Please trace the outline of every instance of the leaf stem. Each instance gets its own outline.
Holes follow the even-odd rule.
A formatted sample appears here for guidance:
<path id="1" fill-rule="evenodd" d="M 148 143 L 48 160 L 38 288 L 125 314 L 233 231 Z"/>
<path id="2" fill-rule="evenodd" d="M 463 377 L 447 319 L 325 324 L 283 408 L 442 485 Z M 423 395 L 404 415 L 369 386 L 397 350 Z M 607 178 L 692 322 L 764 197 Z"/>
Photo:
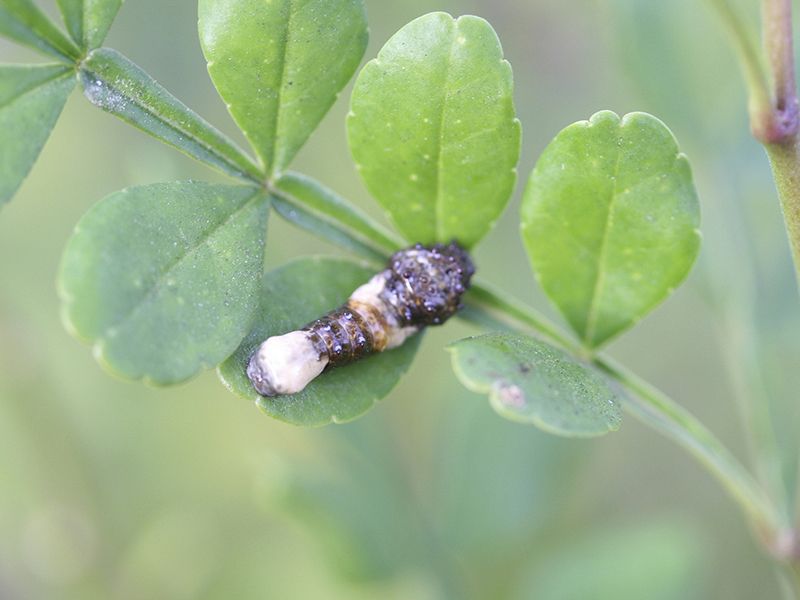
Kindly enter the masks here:
<path id="1" fill-rule="evenodd" d="M 747 23 L 731 4 L 730 0 L 708 0 L 711 5 L 717 12 L 722 23 L 726 29 L 737 54 L 748 94 L 748 110 L 752 124 L 761 123 L 765 115 L 770 115 L 772 108 L 767 71 L 761 59 L 755 34 L 746 24 Z"/>
<path id="2" fill-rule="evenodd" d="M 551 322 L 545 317 L 531 310 L 526 305 L 495 290 L 491 285 L 477 278 L 471 288 L 465 304 L 473 308 L 494 310 L 500 312 L 504 316 L 511 319 L 515 324 L 522 323 L 530 327 L 546 338 L 574 355 L 579 355 L 583 352 L 582 347 L 557 326 Z"/>
<path id="3" fill-rule="evenodd" d="M 626 406 L 629 413 L 685 448 L 716 477 L 752 520 L 762 534 L 772 537 L 780 522 L 777 511 L 748 471 L 710 431 L 692 415 L 665 394 L 605 356 L 595 355 L 594 365 L 630 392 Z M 499 321 L 516 328 L 522 325 L 576 356 L 584 356 L 580 345 L 549 319 L 532 308 L 496 291 L 486 283 L 476 280 L 465 300 L 467 318 L 492 326 Z M 381 228 L 364 215 L 360 215 L 359 234 L 344 219 L 338 219 L 337 229 L 357 241 L 373 226 L 377 235 Z M 315 233 L 315 229 L 300 220 L 294 223 Z M 336 210 L 328 213 L 328 218 L 337 218 Z M 303 199 L 299 194 L 293 199 L 302 203 Z"/>
<path id="4" fill-rule="evenodd" d="M 761 122 L 753 124 L 754 134 L 766 147 L 779 196 L 796 269 L 800 281 L 800 156 L 798 152 L 798 132 L 800 128 L 800 111 L 797 98 L 793 46 L 792 15 L 791 0 L 762 0 L 762 11 L 764 46 L 768 58 L 773 82 L 773 99 L 769 117 L 761 116 Z"/>
<path id="5" fill-rule="evenodd" d="M 766 139 L 758 138 L 765 143 L 782 143 L 795 137 L 800 127 L 800 116 L 796 89 L 793 47 L 792 14 L 791 0 L 762 0 L 762 14 L 764 46 L 772 75 L 773 93 L 772 112 Z"/>
<path id="6" fill-rule="evenodd" d="M 800 155 L 798 151 L 798 141 L 796 137 L 786 143 L 776 144 L 767 144 L 766 149 L 770 162 L 783 213 L 786 228 L 798 277 L 800 279 Z"/>
<path id="7" fill-rule="evenodd" d="M 593 361 L 594 365 L 630 392 L 627 398 L 626 410 L 635 417 L 685 448 L 718 479 L 762 533 L 770 535 L 776 530 L 779 522 L 778 514 L 750 473 L 706 427 L 690 413 L 665 394 L 636 375 L 603 355 L 597 355 Z M 570 339 L 565 346 L 564 340 L 568 338 L 557 326 L 533 309 L 512 301 L 503 300 L 492 294 L 485 292 L 480 285 L 477 292 L 478 303 L 471 301 L 473 308 L 483 303 L 528 327 L 544 337 L 573 353 L 579 352 L 579 348 Z"/>
<path id="8" fill-rule="evenodd" d="M 108 48 L 100 48 L 90 52 L 79 65 L 78 74 L 86 98 L 94 105 L 138 128 L 162 142 L 213 168 L 247 183 L 265 187 L 266 176 L 245 152 L 226 136 L 170 93 L 139 66 L 115 50 Z"/>
<path id="9" fill-rule="evenodd" d="M 769 72 L 761 61 L 751 34 L 741 16 L 732 7 L 729 0 L 708 0 L 718 13 L 729 34 L 740 61 L 742 71 L 748 89 L 751 129 L 755 138 L 764 144 L 768 154 L 782 207 L 795 265 L 800 281 L 800 161 L 798 155 L 798 131 L 800 127 L 800 110 L 798 106 L 793 49 L 792 12 L 791 0 L 762 0 L 763 42 Z M 768 72 L 771 76 L 772 91 L 769 86 Z"/>
<path id="10" fill-rule="evenodd" d="M 593 361 L 596 366 L 633 393 L 626 404 L 628 412 L 685 448 L 714 475 L 743 509 L 761 534 L 771 536 L 778 526 L 780 516 L 750 473 L 730 452 L 711 431 L 690 413 L 664 393 L 625 368 L 606 357 L 598 357 Z"/>

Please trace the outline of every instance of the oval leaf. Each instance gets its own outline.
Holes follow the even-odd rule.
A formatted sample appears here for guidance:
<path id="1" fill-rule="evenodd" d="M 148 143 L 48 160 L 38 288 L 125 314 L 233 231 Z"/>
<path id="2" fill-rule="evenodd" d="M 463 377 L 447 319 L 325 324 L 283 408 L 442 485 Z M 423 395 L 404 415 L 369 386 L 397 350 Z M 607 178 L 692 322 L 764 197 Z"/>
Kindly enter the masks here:
<path id="1" fill-rule="evenodd" d="M 91 50 L 96 48 L 102 44 L 114 19 L 122 4 L 122 0 L 56 0 L 72 39 L 82 48 Z"/>
<path id="2" fill-rule="evenodd" d="M 350 421 L 363 414 L 389 393 L 411 364 L 421 337 L 415 335 L 399 348 L 367 357 L 355 363 L 326 371 L 298 394 L 268 398 L 261 397 L 254 389 L 245 372 L 250 356 L 265 339 L 297 329 L 344 303 L 354 289 L 366 282 L 375 273 L 370 269 L 347 260 L 327 258 L 303 258 L 265 275 L 263 283 L 261 309 L 254 328 L 233 356 L 219 366 L 219 374 L 226 386 L 241 397 L 255 401 L 270 416 L 295 425 L 314 426 Z"/>
<path id="3" fill-rule="evenodd" d="M 615 114 L 606 110 L 562 130 L 543 152 L 532 174 L 522 203 L 522 236 L 538 281 L 587 347 L 597 347 L 639 320 L 673 291 L 689 273 L 699 251 L 699 208 L 688 161 L 679 151 L 675 137 L 659 119 L 643 113 L 632 113 L 621 119 Z"/>
<path id="4" fill-rule="evenodd" d="M 263 177 L 257 167 L 232 141 L 176 98 L 140 68 L 115 50 L 103 48 L 91 52 L 81 65 L 79 74 L 85 97 L 95 105 L 192 157 L 232 176 L 260 181 Z"/>
<path id="5" fill-rule="evenodd" d="M 8 201 L 16 191 L 30 170 L 52 130 L 75 83 L 72 69 L 59 65 L 38 66 L 0 66 L 0 206 Z"/>
<path id="6" fill-rule="evenodd" d="M 532 337 L 514 333 L 492 333 L 461 340 L 450 345 L 454 370 L 460 381 L 470 390 L 488 394 L 493 408 L 502 416 L 515 421 L 534 425 L 548 432 L 571 437 L 584 437 L 601 435 L 618 429 L 621 419 L 621 400 L 603 377 L 588 366 L 572 358 L 562 351 Z"/>
<path id="7" fill-rule="evenodd" d="M 432 13 L 412 21 L 391 38 L 375 59 L 366 65 L 357 79 L 347 120 L 350 149 L 368 189 L 389 214 L 395 224 L 409 241 L 425 243 L 457 241 L 469 248 L 485 236 L 506 205 L 514 188 L 520 145 L 520 127 L 514 112 L 512 73 L 493 28 L 483 19 L 467 15 L 456 20 L 446 13 Z"/>
<path id="8" fill-rule="evenodd" d="M 158 385 L 184 381 L 204 368 L 218 364 L 236 348 L 252 324 L 263 267 L 264 246 L 269 202 L 262 192 L 254 188 L 214 185 L 197 182 L 178 182 L 137 187 L 113 194 L 99 203 L 82 218 L 66 248 L 58 281 L 65 323 L 75 335 L 94 344 L 95 355 L 102 364 L 127 379 L 145 379 Z"/>
<path id="9" fill-rule="evenodd" d="M 355 71 L 365 51 L 368 38 L 366 17 L 361 0 L 227 0 L 199 0 L 199 27 L 201 42 L 211 78 L 231 113 L 270 173 L 280 172 L 286 168 L 334 102 Z"/>

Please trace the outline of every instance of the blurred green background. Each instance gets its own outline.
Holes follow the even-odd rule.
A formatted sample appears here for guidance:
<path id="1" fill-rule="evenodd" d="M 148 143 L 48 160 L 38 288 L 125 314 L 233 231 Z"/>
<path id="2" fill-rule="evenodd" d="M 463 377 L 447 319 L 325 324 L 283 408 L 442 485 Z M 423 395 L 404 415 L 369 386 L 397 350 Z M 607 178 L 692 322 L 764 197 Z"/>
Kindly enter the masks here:
<path id="1" fill-rule="evenodd" d="M 780 597 L 770 562 L 756 549 L 735 505 L 682 450 L 628 418 L 619 432 L 593 441 L 564 440 L 499 419 L 484 400 L 457 385 L 444 344 L 476 331 L 460 322 L 429 332 L 411 373 L 392 394 L 358 422 L 311 431 L 280 424 L 225 391 L 212 371 L 177 389 L 157 389 L 117 381 L 100 370 L 89 350 L 62 329 L 54 284 L 62 248 L 77 220 L 95 201 L 126 186 L 186 178 L 221 180 L 218 176 L 89 105 L 75 92 L 29 180 L 0 215 L 0 599 L 284 598 L 743 599 Z M 515 73 L 517 108 L 525 131 L 519 180 L 523 183 L 541 150 L 560 129 L 601 109 L 650 111 L 671 126 L 693 166 L 704 215 L 702 258 L 687 284 L 634 330 L 612 344 L 609 352 L 670 393 L 716 431 L 741 457 L 746 453 L 735 397 L 747 389 L 739 361 L 754 358 L 764 370 L 764 385 L 788 458 L 796 442 L 800 313 L 780 214 L 763 151 L 749 136 L 742 85 L 721 27 L 706 4 L 695 0 L 403 0 L 366 0 L 371 26 L 370 59 L 391 34 L 414 17 L 433 10 L 485 16 L 496 28 Z M 196 6 L 193 1 L 127 0 L 107 40 L 209 120 L 243 143 L 208 79 L 196 34 Z M 382 219 L 358 179 L 344 141 L 348 88 L 294 164 Z M 553 314 L 536 288 L 517 234 L 520 184 L 508 211 L 475 255 L 484 278 Z M 275 216 L 269 225 L 268 262 L 272 267 L 298 255 L 339 251 L 294 229 Z M 40 60 L 26 50 L 0 43 L 2 62 Z M 787 458 L 784 465 L 790 485 L 797 465 Z"/>

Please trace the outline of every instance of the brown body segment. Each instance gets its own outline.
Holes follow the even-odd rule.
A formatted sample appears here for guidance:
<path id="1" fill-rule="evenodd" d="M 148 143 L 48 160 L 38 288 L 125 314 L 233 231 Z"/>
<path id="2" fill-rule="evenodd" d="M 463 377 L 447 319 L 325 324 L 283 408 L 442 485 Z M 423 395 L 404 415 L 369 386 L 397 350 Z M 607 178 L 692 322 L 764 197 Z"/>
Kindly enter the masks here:
<path id="1" fill-rule="evenodd" d="M 313 344 L 319 355 L 328 357 L 330 366 L 342 365 L 356 360 L 370 353 L 382 351 L 386 344 L 386 332 L 388 325 L 382 315 L 374 308 L 365 304 L 349 302 L 343 306 L 332 311 L 303 328 L 304 331 L 308 331 Z"/>

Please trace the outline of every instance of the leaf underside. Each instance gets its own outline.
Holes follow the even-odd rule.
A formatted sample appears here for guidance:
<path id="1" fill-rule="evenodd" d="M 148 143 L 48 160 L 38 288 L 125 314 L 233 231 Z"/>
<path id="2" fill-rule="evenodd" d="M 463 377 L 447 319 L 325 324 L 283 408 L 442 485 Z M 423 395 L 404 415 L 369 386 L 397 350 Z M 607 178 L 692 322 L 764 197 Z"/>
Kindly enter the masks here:
<path id="1" fill-rule="evenodd" d="M 584 437 L 601 435 L 618 429 L 621 419 L 621 400 L 599 373 L 560 350 L 532 337 L 517 333 L 491 333 L 476 337 L 463 339 L 448 346 L 452 354 L 453 367 L 460 381 L 471 390 L 489 395 L 492 406 L 500 415 L 511 420 L 534 425 L 548 432 L 571 437 Z"/>
<path id="2" fill-rule="evenodd" d="M 656 118 L 643 113 L 632 113 L 621 118 L 606 110 L 564 129 L 543 152 L 530 178 L 521 207 L 522 236 L 535 273 L 544 290 L 588 348 L 595 348 L 635 323 L 669 295 L 687 276 L 699 250 L 699 207 L 688 162 L 668 128 Z"/>
<path id="3" fill-rule="evenodd" d="M 367 357 L 357 362 L 325 371 L 300 393 L 266 399 L 256 393 L 245 372 L 250 357 L 257 347 L 270 336 L 283 334 L 301 327 L 344 303 L 351 293 L 373 275 L 374 271 L 351 261 L 329 258 L 302 258 L 265 275 L 261 295 L 261 305 L 255 326 L 236 352 L 219 367 L 220 377 L 227 387 L 240 396 L 254 401 L 270 416 L 295 425 L 314 426 L 351 421 L 364 413 L 389 393 L 409 367 L 417 350 L 421 335 L 414 336 L 398 348 Z"/>
<path id="4" fill-rule="evenodd" d="M 140 68 L 118 52 L 108 48 L 101 48 L 91 52 L 81 64 L 79 75 L 85 97 L 95 105 L 192 157 L 234 177 L 248 177 L 254 180 L 261 180 L 259 170 L 250 160 L 232 141 L 175 97 Z"/>

